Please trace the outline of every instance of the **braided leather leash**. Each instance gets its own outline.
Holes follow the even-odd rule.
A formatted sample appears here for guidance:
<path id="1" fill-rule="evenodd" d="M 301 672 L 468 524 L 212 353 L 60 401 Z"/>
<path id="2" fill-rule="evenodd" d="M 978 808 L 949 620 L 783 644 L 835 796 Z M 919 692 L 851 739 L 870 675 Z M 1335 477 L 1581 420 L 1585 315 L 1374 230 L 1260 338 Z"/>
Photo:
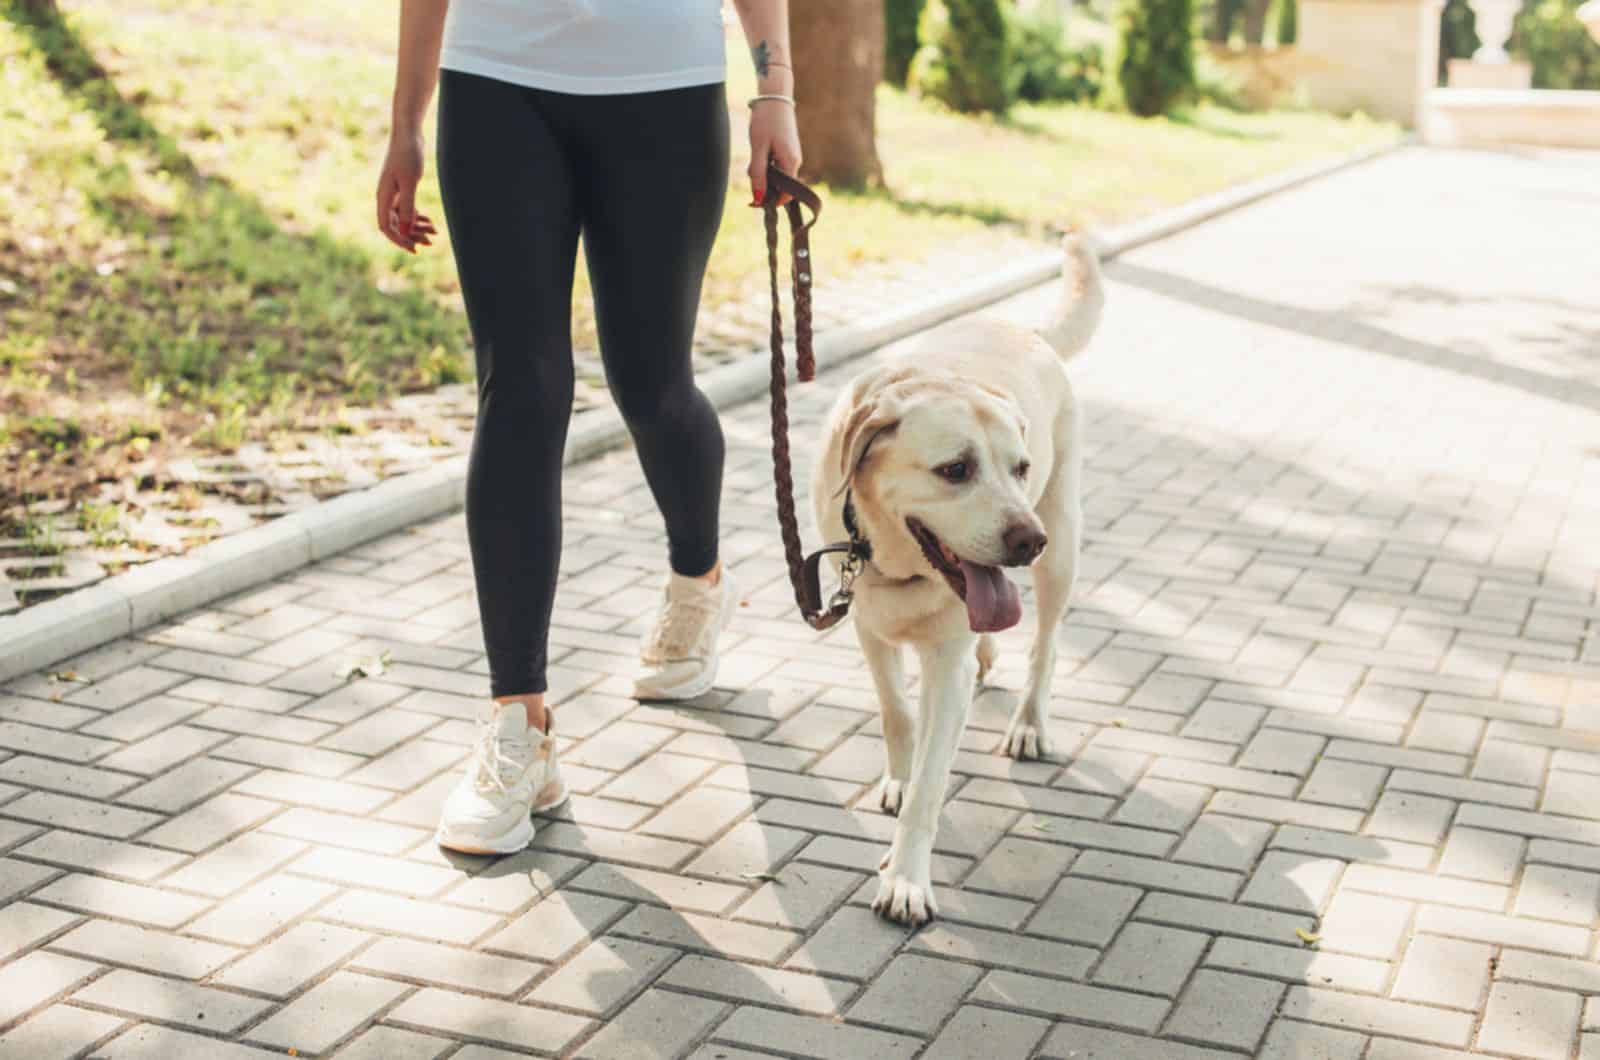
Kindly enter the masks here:
<path id="1" fill-rule="evenodd" d="M 796 373 L 801 383 L 813 380 L 815 373 L 811 314 L 812 262 L 808 232 L 819 216 L 822 203 L 815 190 L 773 167 L 769 168 L 767 188 L 763 209 L 767 244 L 772 306 L 771 329 L 771 399 L 772 449 L 778 520 L 789 576 L 799 610 L 809 626 L 820 631 L 832 627 L 847 615 L 851 600 L 850 584 L 864 563 L 863 549 L 853 533 L 851 542 L 831 544 L 806 557 L 801 544 L 794 502 L 787 411 L 787 373 L 784 352 L 778 270 L 778 215 L 780 199 L 787 194 L 790 200 L 781 207 L 787 213 L 791 237 L 793 298 L 795 310 Z M 824 609 L 820 585 L 820 564 L 825 554 L 844 553 L 843 583 Z M 811 220 L 805 221 L 802 206 L 811 209 Z"/>

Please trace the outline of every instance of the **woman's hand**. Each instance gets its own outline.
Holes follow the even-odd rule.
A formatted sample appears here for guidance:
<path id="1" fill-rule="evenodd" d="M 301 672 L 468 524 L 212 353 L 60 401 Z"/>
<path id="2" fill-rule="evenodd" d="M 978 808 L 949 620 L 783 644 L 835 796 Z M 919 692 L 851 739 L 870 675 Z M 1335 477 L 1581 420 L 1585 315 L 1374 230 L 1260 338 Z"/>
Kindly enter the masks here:
<path id="1" fill-rule="evenodd" d="M 751 149 L 748 173 L 751 183 L 753 199 L 752 206 L 761 206 L 764 200 L 769 160 L 775 162 L 780 171 L 790 176 L 796 176 L 803 160 L 794 107 L 784 100 L 759 100 L 752 105 L 749 132 Z"/>
<path id="2" fill-rule="evenodd" d="M 377 186 L 376 211 L 379 230 L 395 245 L 414 254 L 418 245 L 431 246 L 430 237 L 436 232 L 431 219 L 415 210 L 415 193 L 422 177 L 425 151 L 421 133 L 408 134 L 397 129 L 391 137 Z"/>

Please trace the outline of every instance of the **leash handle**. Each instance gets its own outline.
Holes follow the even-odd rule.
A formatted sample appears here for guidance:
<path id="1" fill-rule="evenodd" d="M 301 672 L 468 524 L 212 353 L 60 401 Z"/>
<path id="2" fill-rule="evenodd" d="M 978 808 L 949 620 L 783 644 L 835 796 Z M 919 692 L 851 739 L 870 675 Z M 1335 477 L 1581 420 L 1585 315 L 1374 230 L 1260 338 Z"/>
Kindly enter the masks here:
<path id="1" fill-rule="evenodd" d="M 778 203 L 785 194 L 789 199 L 782 208 L 787 213 L 791 238 L 791 268 L 795 318 L 796 371 L 800 382 L 812 381 L 816 372 L 812 336 L 811 294 L 814 269 L 808 234 L 821 212 L 821 198 L 808 186 L 769 164 L 767 188 L 763 209 L 768 255 L 771 301 L 771 428 L 777 515 L 789 576 L 799 610 L 809 626 L 818 631 L 829 629 L 847 615 L 850 601 L 848 590 L 841 591 L 824 610 L 820 585 L 820 562 L 825 553 L 850 550 L 848 546 L 832 545 L 806 558 L 800 539 L 794 500 L 787 406 L 787 372 L 784 351 L 778 261 Z M 805 220 L 803 206 L 811 210 L 810 221 Z"/>

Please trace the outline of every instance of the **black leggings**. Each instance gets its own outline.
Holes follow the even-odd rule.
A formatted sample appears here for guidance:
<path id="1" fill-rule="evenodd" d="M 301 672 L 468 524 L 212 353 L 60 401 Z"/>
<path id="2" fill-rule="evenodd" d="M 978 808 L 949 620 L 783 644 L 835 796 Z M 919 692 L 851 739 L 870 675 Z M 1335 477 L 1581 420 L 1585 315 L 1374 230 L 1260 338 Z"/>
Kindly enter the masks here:
<path id="1" fill-rule="evenodd" d="M 665 522 L 673 571 L 694 577 L 716 565 L 724 441 L 715 410 L 693 382 L 691 346 L 704 271 L 720 221 L 727 189 L 729 138 L 725 91 L 721 84 L 626 95 L 562 95 L 446 69 L 440 77 L 438 168 L 445 212 L 476 352 L 478 412 L 466 486 L 466 520 L 493 695 L 545 692 L 547 644 L 561 545 L 561 471 L 574 390 L 570 316 L 577 244 L 581 232 L 594 298 L 598 335 L 608 384 L 633 438 L 648 482 Z"/>

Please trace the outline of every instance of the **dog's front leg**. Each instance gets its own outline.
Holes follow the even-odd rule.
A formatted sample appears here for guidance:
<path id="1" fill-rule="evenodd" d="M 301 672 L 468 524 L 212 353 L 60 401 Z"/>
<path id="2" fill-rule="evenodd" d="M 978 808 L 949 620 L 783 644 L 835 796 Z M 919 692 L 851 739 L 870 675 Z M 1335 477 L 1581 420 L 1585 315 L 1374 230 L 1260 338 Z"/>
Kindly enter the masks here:
<path id="1" fill-rule="evenodd" d="M 931 859 L 939 815 L 944 801 L 950 770 L 969 712 L 976 665 L 971 639 L 961 638 L 954 642 L 917 645 L 923 682 L 914 756 L 905 802 L 900 812 L 891 847 L 880 869 L 880 885 L 873 909 L 892 920 L 913 924 L 924 923 L 937 912 L 931 881 Z"/>
<path id="2" fill-rule="evenodd" d="M 1068 609 L 1074 585 L 1080 540 L 1077 506 L 1068 498 L 1057 499 L 1063 490 L 1058 481 L 1047 491 L 1044 504 L 1059 505 L 1059 515 L 1046 521 L 1052 528 L 1050 546 L 1034 567 L 1034 592 L 1038 624 L 1031 653 L 1028 686 L 1010 721 L 1002 743 L 1004 753 L 1018 759 L 1044 758 L 1049 756 L 1048 707 L 1057 654 L 1056 637 L 1060 624 Z"/>
<path id="3" fill-rule="evenodd" d="M 885 770 L 879 788 L 879 808 L 892 816 L 900 812 L 905 785 L 911 770 L 915 736 L 915 718 L 906 697 L 901 647 L 885 640 L 868 631 L 859 619 L 854 623 L 859 643 L 873 680 L 879 701 L 886 755 Z"/>

